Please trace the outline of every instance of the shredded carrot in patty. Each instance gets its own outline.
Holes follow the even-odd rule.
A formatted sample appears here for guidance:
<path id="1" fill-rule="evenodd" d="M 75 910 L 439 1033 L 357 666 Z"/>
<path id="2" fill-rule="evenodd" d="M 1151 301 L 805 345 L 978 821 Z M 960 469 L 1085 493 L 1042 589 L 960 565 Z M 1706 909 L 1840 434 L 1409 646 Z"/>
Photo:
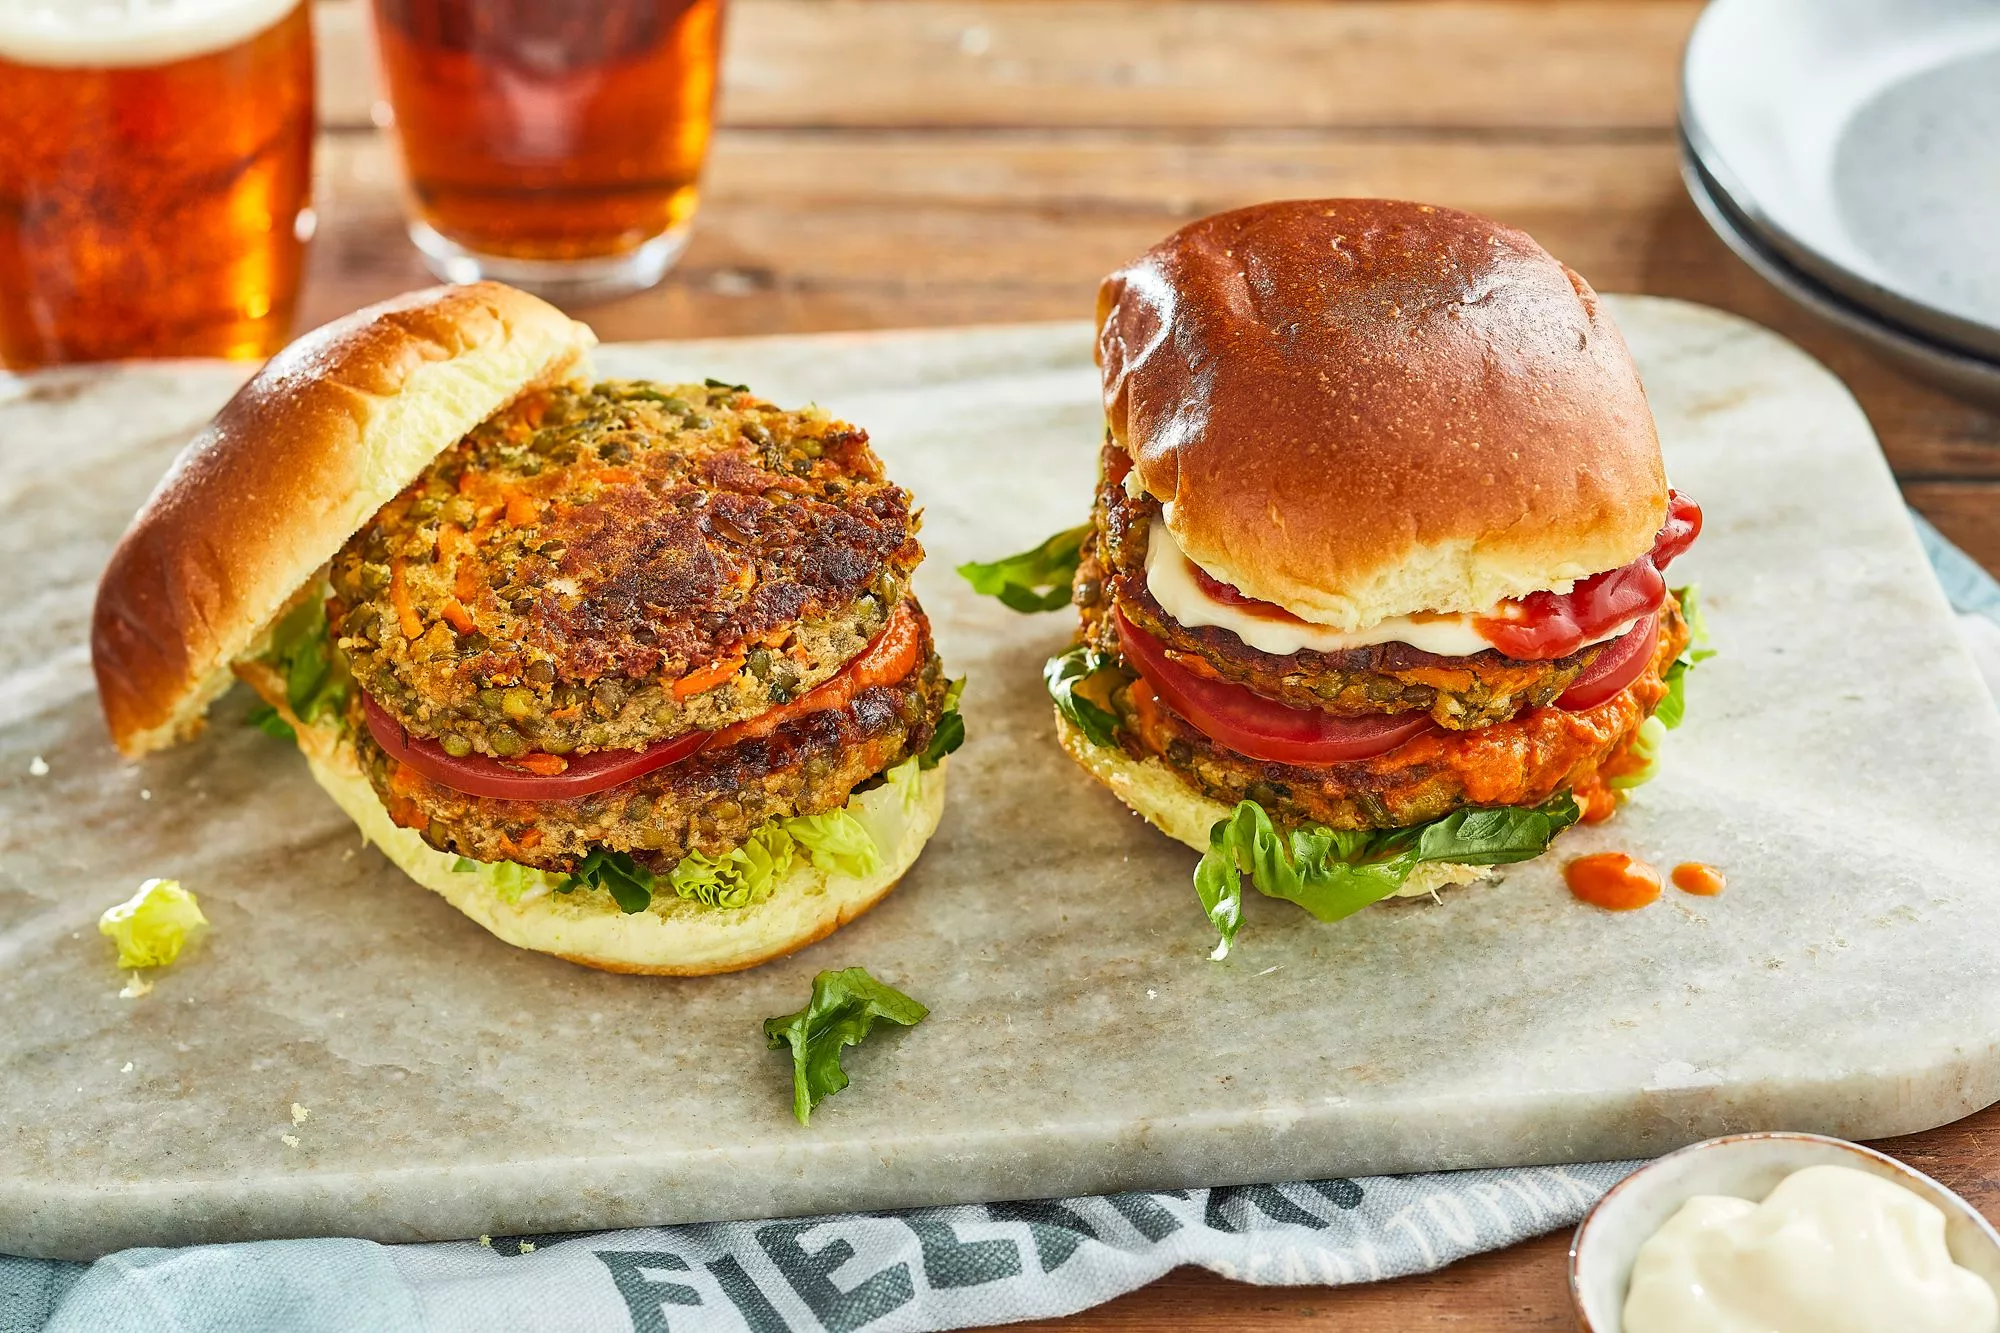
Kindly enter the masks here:
<path id="1" fill-rule="evenodd" d="M 519 768 L 539 776 L 552 777 L 565 772 L 568 766 L 567 760 L 561 756 L 540 752 L 535 752 L 521 755 L 514 759 L 503 761 L 510 766 Z"/>
<path id="2" fill-rule="evenodd" d="M 746 665 L 747 657 L 740 654 L 730 659 L 722 660 L 688 674 L 673 683 L 672 692 L 676 699 L 683 699 L 718 685 L 735 676 Z"/>
<path id="3" fill-rule="evenodd" d="M 539 505 L 534 498 L 524 493 L 516 491 L 508 494 L 505 507 L 506 522 L 516 527 L 526 527 L 534 525 L 539 517 Z"/>
<path id="4" fill-rule="evenodd" d="M 471 634 L 475 627 L 473 620 L 460 602 L 454 599 L 445 601 L 441 609 L 441 614 L 454 630 L 461 634 Z"/>
<path id="5" fill-rule="evenodd" d="M 407 639 L 413 642 L 422 637 L 424 628 L 412 604 L 401 559 L 392 559 L 389 591 L 392 605 L 396 612 L 400 630 Z"/>

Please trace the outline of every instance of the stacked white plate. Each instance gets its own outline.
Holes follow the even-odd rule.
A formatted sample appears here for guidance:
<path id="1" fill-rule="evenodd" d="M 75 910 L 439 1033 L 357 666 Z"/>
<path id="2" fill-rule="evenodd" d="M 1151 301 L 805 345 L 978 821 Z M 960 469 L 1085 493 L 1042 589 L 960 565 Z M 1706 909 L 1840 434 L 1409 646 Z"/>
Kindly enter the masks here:
<path id="1" fill-rule="evenodd" d="M 1681 122 L 1684 176 L 1694 200 L 1722 239 L 1760 274 L 1795 300 L 1932 381 L 1990 403 L 2000 403 L 2000 0 L 1713 0 L 1689 41 L 1683 71 Z"/>

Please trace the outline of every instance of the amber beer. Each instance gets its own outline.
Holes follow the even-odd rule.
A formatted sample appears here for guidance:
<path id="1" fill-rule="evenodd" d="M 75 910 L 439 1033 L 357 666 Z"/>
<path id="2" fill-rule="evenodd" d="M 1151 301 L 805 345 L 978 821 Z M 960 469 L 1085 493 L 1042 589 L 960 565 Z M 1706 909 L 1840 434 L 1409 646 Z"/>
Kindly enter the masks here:
<path id="1" fill-rule="evenodd" d="M 439 275 L 455 280 L 494 276 L 553 295 L 586 298 L 651 285 L 678 255 L 697 205 L 699 174 L 709 140 L 716 92 L 722 0 L 374 0 L 378 39 L 412 199 L 412 237 Z"/>
<path id="2" fill-rule="evenodd" d="M 0 0 L 0 365 L 18 368 L 57 362 L 168 355 L 264 356 L 286 341 L 306 237 L 314 123 L 312 41 L 308 9 L 297 0 L 168 0 L 112 6 L 87 0 Z"/>

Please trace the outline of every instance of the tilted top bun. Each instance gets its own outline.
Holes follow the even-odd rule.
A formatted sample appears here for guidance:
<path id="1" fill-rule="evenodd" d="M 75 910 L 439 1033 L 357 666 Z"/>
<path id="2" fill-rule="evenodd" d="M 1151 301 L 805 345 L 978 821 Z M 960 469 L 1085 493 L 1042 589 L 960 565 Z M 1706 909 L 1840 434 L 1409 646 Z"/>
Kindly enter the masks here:
<path id="1" fill-rule="evenodd" d="M 1133 456 L 1138 485 L 1170 507 L 1167 524 L 1191 560 L 1245 593 L 1346 631 L 1416 611 L 1470 611 L 1628 563 L 1648 550 L 1666 515 L 1667 489 L 1654 424 L 1626 346 L 1590 286 L 1521 231 L 1454 210 L 1392 200 L 1281 201 L 1219 214 L 1181 229 L 1105 280 L 1098 295 L 1098 355 L 1110 432 Z"/>
<path id="2" fill-rule="evenodd" d="M 580 375 L 595 335 L 545 302 L 502 284 L 483 282 L 414 292 L 356 312 L 299 338 L 265 365 L 182 451 L 120 541 L 101 580 L 93 615 L 92 658 L 103 709 L 117 748 L 130 758 L 169 745 L 198 729 L 207 706 L 230 685 L 230 663 L 253 648 L 295 595 L 367 519 L 417 477 L 438 454 L 525 391 Z"/>

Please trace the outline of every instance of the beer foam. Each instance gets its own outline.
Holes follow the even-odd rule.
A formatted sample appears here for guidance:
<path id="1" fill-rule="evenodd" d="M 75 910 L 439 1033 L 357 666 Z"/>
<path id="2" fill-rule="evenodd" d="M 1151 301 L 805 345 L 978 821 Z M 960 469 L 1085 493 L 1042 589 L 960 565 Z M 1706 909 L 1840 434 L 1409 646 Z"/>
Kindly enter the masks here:
<path id="1" fill-rule="evenodd" d="M 154 65 L 195 57 L 229 47 L 269 28 L 288 15 L 303 0 L 0 0 L 0 59 L 28 65 L 67 67 L 122 67 Z"/>

